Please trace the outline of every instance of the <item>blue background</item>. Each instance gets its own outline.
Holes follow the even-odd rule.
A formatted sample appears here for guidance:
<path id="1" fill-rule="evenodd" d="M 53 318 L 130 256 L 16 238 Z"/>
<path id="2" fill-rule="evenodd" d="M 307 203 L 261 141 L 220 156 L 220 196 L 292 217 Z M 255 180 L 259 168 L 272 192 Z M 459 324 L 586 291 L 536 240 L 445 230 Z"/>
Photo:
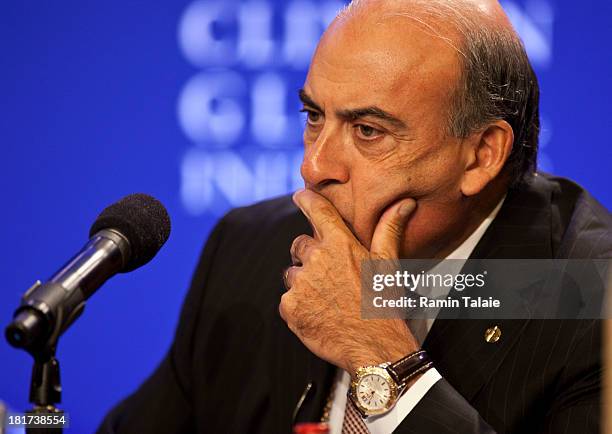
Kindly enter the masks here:
<path id="1" fill-rule="evenodd" d="M 295 95 L 304 78 L 309 56 L 323 27 L 341 3 L 310 0 L 291 1 L 207 2 L 172 1 L 38 2 L 23 0 L 0 5 L 0 116 L 2 210 L 0 224 L 3 230 L 1 259 L 0 324 L 7 324 L 23 292 L 37 279 L 46 279 L 86 242 L 89 226 L 104 207 L 126 194 L 143 191 L 156 196 L 167 206 L 173 221 L 172 237 L 156 258 L 145 268 L 113 278 L 89 303 L 83 317 L 62 339 L 59 352 L 64 390 L 62 406 L 71 414 L 72 432 L 92 432 L 112 405 L 137 387 L 154 369 L 171 342 L 181 303 L 201 248 L 214 222 L 229 208 L 295 189 L 301 182 L 297 168 L 301 156 L 299 104 Z M 609 208 L 612 204 L 610 184 L 610 116 L 612 57 L 610 49 L 612 8 L 608 0 L 587 2 L 531 0 L 503 3 L 524 39 L 541 81 L 543 125 L 541 167 L 577 180 Z M 0 340 L 0 398 L 15 411 L 27 409 L 31 358 Z"/>

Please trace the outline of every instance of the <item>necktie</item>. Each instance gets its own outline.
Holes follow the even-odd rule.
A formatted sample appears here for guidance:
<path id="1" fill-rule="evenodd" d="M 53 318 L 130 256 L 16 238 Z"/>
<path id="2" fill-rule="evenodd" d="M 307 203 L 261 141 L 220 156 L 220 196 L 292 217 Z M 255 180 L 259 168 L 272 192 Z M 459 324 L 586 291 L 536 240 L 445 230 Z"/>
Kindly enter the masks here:
<path id="1" fill-rule="evenodd" d="M 342 434 L 369 434 L 369 431 L 366 425 L 361 416 L 357 410 L 352 403 L 350 399 L 347 399 L 347 401 L 342 429 Z"/>

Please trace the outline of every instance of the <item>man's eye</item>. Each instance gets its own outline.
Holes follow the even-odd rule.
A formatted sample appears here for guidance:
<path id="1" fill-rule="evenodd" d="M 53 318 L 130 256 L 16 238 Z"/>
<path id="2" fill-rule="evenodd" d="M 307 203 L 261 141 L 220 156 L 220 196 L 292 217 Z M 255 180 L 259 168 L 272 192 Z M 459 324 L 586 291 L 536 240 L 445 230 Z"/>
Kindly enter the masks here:
<path id="1" fill-rule="evenodd" d="M 319 112 L 307 109 L 302 109 L 301 112 L 303 112 L 307 113 L 307 123 L 313 125 L 314 125 L 318 124 L 321 120 L 322 116 Z"/>
<path id="2" fill-rule="evenodd" d="M 378 137 L 384 133 L 382 131 L 368 125 L 360 124 L 354 126 L 357 130 L 358 136 L 360 136 L 360 138 L 368 140 L 369 139 L 373 139 Z"/>

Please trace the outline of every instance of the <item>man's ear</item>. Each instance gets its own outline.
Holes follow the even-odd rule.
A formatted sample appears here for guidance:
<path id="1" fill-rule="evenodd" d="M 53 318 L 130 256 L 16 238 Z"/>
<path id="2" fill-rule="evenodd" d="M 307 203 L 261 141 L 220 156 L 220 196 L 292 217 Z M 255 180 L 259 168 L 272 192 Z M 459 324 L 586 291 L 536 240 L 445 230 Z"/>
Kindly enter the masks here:
<path id="1" fill-rule="evenodd" d="M 471 196 L 477 194 L 481 191 L 495 178 L 500 174 L 511 152 L 513 144 L 514 138 L 512 127 L 505 120 L 500 120 L 490 124 L 482 131 L 478 132 L 471 145 L 465 150 L 468 152 L 466 168 L 460 185 L 461 191 L 465 196 Z"/>

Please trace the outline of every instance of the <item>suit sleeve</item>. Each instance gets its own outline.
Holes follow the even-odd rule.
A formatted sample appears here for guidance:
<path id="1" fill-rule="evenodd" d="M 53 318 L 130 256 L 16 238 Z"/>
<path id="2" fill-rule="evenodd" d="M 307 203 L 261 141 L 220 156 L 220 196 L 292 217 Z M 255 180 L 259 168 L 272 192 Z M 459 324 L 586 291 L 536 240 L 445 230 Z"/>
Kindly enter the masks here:
<path id="1" fill-rule="evenodd" d="M 426 433 L 449 434 L 453 433 L 462 434 L 494 434 L 495 432 L 480 416 L 474 408 L 442 377 L 419 402 L 393 433 L 400 434 L 422 434 Z"/>
<path id="2" fill-rule="evenodd" d="M 109 412 L 98 429 L 97 434 L 147 433 L 152 434 L 181 434 L 195 431 L 190 387 L 192 368 L 191 364 L 192 342 L 209 273 L 213 267 L 214 258 L 220 242 L 225 220 L 221 220 L 211 233 L 201 256 L 184 303 L 174 340 L 167 354 L 153 374 L 140 386 L 138 390 L 121 402 Z"/>

